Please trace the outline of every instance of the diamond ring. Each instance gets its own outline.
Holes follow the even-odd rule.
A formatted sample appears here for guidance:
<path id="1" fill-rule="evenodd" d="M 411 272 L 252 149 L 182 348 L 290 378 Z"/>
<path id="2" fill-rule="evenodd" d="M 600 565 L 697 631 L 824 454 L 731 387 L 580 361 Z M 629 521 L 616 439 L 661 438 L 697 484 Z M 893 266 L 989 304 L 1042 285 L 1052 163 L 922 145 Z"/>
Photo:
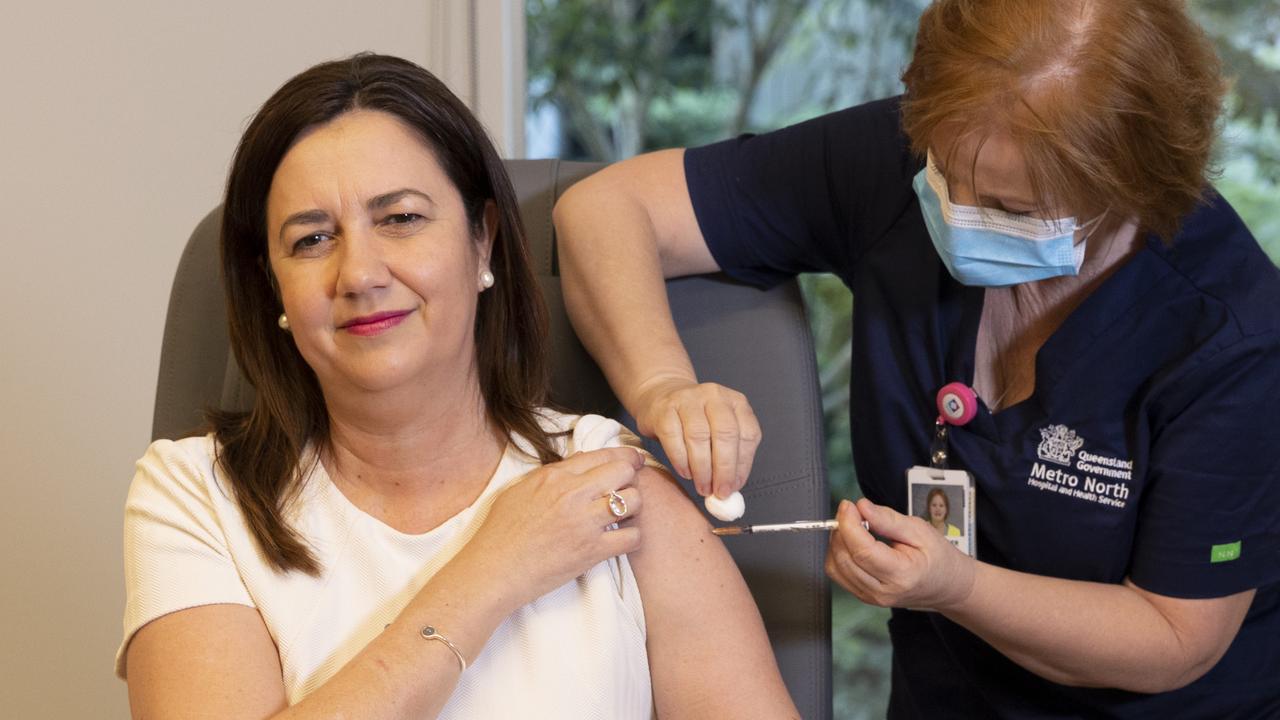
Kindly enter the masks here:
<path id="1" fill-rule="evenodd" d="M 609 509 L 612 514 L 615 518 L 621 519 L 627 514 L 628 510 L 627 504 L 624 498 L 616 491 L 610 491 L 606 497 Z"/>

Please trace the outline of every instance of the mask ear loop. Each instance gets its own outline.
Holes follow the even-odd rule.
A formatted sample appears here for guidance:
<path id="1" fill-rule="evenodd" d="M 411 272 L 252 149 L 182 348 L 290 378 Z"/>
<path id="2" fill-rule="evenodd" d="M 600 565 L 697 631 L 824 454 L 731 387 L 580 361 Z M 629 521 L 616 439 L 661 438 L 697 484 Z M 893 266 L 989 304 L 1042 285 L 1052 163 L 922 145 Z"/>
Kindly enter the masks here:
<path id="1" fill-rule="evenodd" d="M 1073 232 L 1085 231 L 1079 242 L 1073 244 L 1079 244 L 1087 241 L 1096 229 L 1100 222 L 1109 212 L 1109 207 L 1096 216 L 1082 224 L 1077 223 L 1073 229 Z"/>
<path id="2" fill-rule="evenodd" d="M 935 164 L 932 151 L 927 151 L 926 180 L 939 201 L 939 205 L 944 222 L 970 228 L 975 227 L 976 220 L 972 217 L 966 218 L 962 217 L 962 211 L 970 209 L 963 206 L 956 206 L 951 202 L 948 180 Z M 978 213 L 981 214 L 985 210 L 978 208 Z"/>

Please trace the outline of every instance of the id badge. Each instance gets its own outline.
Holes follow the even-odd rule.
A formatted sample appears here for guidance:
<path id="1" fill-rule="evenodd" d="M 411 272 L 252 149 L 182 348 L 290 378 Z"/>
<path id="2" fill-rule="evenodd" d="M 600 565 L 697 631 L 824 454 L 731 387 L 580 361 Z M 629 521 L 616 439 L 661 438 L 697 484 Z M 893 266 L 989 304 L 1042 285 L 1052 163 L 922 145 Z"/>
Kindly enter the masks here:
<path id="1" fill-rule="evenodd" d="M 966 471 L 914 466 L 907 470 L 908 496 L 908 514 L 922 518 L 960 550 L 971 557 L 976 557 L 974 488 L 972 476 Z"/>

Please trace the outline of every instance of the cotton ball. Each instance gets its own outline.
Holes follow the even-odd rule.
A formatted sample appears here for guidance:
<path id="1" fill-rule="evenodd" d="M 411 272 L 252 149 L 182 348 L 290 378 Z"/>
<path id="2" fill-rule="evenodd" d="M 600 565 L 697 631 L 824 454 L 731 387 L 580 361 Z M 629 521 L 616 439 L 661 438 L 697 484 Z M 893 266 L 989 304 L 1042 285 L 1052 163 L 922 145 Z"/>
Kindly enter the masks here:
<path id="1" fill-rule="evenodd" d="M 708 512 L 722 522 L 730 522 L 741 518 L 745 512 L 745 500 L 740 492 L 735 491 L 726 499 L 721 499 L 713 494 L 705 497 L 704 504 Z"/>

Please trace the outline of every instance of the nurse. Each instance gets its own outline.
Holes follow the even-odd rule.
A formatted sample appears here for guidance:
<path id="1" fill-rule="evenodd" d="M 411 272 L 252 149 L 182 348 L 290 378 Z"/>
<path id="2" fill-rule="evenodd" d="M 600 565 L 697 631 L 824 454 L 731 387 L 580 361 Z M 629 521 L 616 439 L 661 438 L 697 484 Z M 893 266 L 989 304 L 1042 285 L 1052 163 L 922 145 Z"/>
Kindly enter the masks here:
<path id="1" fill-rule="evenodd" d="M 575 326 L 644 432 L 658 438 L 675 466 L 703 494 L 728 495 L 744 484 L 761 434 L 747 399 L 732 389 L 699 382 L 666 311 L 662 278 L 716 271 L 764 288 L 803 272 L 835 272 L 854 293 L 851 441 L 865 500 L 841 503 L 826 567 L 833 579 L 865 602 L 892 607 L 893 681 L 889 714 L 896 719 L 963 711 L 973 717 L 1275 717 L 1280 709 L 1280 523 L 1273 511 L 1280 493 L 1280 276 L 1232 209 L 1206 181 L 1224 82 L 1211 46 L 1177 1 L 1157 0 L 938 0 L 923 13 L 904 94 L 775 131 L 698 148 L 651 153 L 607 168 L 569 190 L 556 209 L 566 298 Z M 938 390 L 957 381 L 976 391 L 976 415 L 965 425 L 948 428 L 946 463 L 969 483 L 975 496 L 976 558 L 962 553 L 920 517 L 909 517 L 906 475 L 930 464 Z"/>

